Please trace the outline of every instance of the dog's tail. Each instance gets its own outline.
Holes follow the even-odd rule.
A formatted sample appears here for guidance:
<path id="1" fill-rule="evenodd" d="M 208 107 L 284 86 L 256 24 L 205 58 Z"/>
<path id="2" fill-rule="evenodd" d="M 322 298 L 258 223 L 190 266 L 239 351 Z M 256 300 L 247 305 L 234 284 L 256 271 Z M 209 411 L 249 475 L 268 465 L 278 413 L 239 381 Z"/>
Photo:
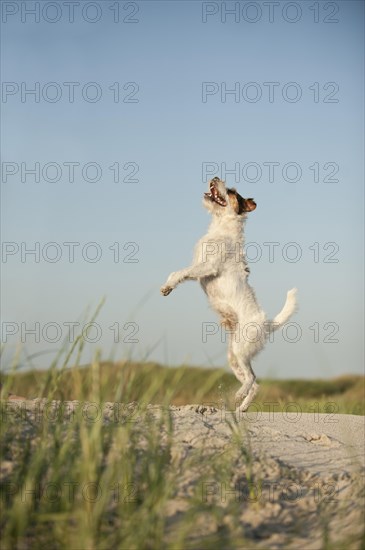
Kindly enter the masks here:
<path id="1" fill-rule="evenodd" d="M 280 312 L 273 320 L 268 322 L 270 330 L 273 331 L 283 326 L 289 319 L 296 310 L 297 306 L 296 294 L 298 289 L 294 288 L 287 292 L 287 296 L 285 304 L 283 308 Z"/>

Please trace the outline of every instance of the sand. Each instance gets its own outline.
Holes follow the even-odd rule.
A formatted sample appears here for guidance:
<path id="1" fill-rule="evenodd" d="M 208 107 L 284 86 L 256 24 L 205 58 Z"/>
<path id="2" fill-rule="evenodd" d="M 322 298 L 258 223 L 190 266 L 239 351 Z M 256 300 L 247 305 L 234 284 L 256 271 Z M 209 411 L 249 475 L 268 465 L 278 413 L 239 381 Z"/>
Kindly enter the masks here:
<path id="1" fill-rule="evenodd" d="M 364 532 L 365 417 L 352 415 L 305 413 L 298 410 L 288 413 L 254 411 L 236 416 L 229 411 L 206 405 L 187 405 L 169 408 L 173 423 L 173 434 L 170 452 L 170 460 L 176 474 L 176 492 L 166 505 L 167 528 L 167 540 L 173 541 L 176 526 L 193 502 L 200 501 L 203 510 L 213 503 L 222 514 L 197 513 L 190 540 L 192 547 L 203 548 L 205 540 L 216 540 L 218 545 L 225 530 L 245 537 L 249 544 L 245 548 L 300 548 L 306 550 L 326 548 L 329 540 L 333 548 L 361 548 L 359 540 Z M 158 420 L 164 412 L 161 407 L 150 405 L 144 410 L 137 404 L 121 405 L 105 403 L 100 415 L 104 422 L 117 424 L 132 421 L 141 434 L 147 419 Z M 24 401 L 20 399 L 8 401 L 8 408 L 35 415 L 48 417 L 61 403 L 47 404 L 45 400 Z M 85 413 L 85 420 L 95 413 L 95 407 L 77 402 L 62 403 L 65 419 L 81 408 Z M 167 444 L 169 434 L 162 426 L 161 445 Z M 142 435 L 140 445 L 143 451 L 144 439 Z"/>

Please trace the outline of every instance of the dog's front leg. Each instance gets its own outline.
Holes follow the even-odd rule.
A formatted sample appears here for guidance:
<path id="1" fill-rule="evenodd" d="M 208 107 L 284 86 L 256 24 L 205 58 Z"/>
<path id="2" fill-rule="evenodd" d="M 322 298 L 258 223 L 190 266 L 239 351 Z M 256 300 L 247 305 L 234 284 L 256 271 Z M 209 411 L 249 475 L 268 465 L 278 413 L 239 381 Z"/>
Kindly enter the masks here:
<path id="1" fill-rule="evenodd" d="M 165 296 L 171 293 L 172 290 L 175 289 L 178 284 L 187 280 L 196 280 L 205 277 L 212 276 L 216 276 L 218 272 L 217 268 L 214 265 L 206 263 L 201 263 L 170 274 L 165 284 L 161 288 L 161 293 Z"/>

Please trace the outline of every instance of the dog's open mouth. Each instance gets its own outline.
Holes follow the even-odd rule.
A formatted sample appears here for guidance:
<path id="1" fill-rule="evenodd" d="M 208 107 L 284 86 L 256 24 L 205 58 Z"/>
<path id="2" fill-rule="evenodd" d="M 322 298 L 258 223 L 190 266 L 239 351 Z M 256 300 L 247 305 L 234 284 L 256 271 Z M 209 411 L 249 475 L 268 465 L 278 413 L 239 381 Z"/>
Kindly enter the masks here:
<path id="1" fill-rule="evenodd" d="M 220 205 L 225 207 L 227 204 L 226 200 L 220 195 L 215 185 L 214 181 L 213 179 L 210 183 L 210 192 L 208 192 L 204 193 L 205 198 L 206 198 Z"/>

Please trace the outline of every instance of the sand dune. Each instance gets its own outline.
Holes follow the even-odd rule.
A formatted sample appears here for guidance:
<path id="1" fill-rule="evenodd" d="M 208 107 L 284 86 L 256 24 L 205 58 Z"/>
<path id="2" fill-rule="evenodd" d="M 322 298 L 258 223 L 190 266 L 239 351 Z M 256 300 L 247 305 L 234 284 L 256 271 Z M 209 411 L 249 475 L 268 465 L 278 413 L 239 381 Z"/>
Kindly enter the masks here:
<path id="1" fill-rule="evenodd" d="M 176 492 L 166 505 L 166 513 L 168 529 L 166 536 L 172 543 L 176 526 L 189 509 L 193 500 L 198 498 L 204 506 L 213 502 L 221 512 L 221 518 L 207 512 L 199 515 L 191 532 L 191 547 L 202 548 L 208 536 L 219 543 L 222 529 L 232 530 L 252 542 L 253 548 L 283 548 L 322 549 L 328 537 L 334 548 L 341 548 L 344 540 L 348 548 L 360 548 L 359 541 L 363 530 L 365 439 L 365 418 L 361 416 L 293 412 L 288 414 L 253 412 L 243 414 L 238 418 L 229 411 L 200 404 L 169 408 L 172 419 L 172 436 L 169 440 L 167 427 L 161 424 L 161 445 L 170 444 L 170 462 L 176 474 Z M 100 416 L 106 424 L 132 422 L 136 431 L 140 430 L 140 447 L 143 452 L 145 438 L 143 428 L 147 418 L 158 420 L 167 411 L 158 406 L 140 407 L 137 402 L 125 405 L 104 403 Z M 8 409 L 39 418 L 50 417 L 61 404 L 57 402 L 48 403 L 40 398 L 27 402 L 20 399 L 8 401 Z M 68 421 L 76 411 L 87 411 L 86 418 L 90 415 L 90 404 L 73 401 L 62 404 L 62 413 Z M 231 512 L 232 504 L 236 505 L 236 517 Z"/>

